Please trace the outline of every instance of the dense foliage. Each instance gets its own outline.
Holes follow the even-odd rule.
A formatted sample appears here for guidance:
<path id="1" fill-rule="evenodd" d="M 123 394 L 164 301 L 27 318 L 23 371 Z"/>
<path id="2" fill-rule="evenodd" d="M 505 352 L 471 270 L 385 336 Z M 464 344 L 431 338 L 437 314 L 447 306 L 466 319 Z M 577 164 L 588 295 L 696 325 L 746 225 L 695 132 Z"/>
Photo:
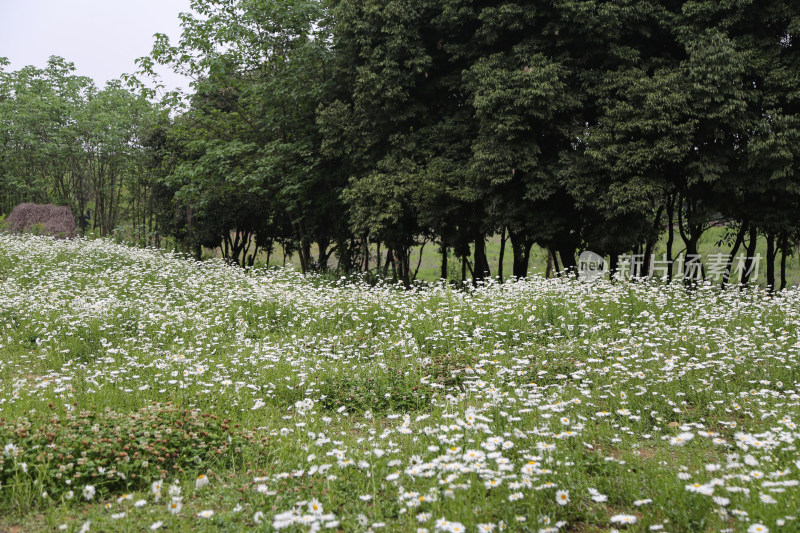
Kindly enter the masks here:
<path id="1" fill-rule="evenodd" d="M 0 213 L 9 214 L 15 205 L 25 202 L 52 203 L 71 207 L 83 231 L 94 231 L 106 236 L 122 225 L 135 226 L 135 238 L 143 241 L 156 230 L 152 199 L 157 177 L 157 154 L 153 146 L 159 130 L 168 127 L 167 114 L 145 98 L 130 91 L 118 81 L 109 84 L 102 90 L 97 89 L 91 79 L 74 75 L 74 66 L 58 57 L 52 57 L 45 68 L 26 67 L 18 71 L 6 72 L 7 61 L 0 57 Z"/>
<path id="2" fill-rule="evenodd" d="M 242 265 L 254 264 L 260 251 L 270 254 L 275 244 L 299 254 L 302 270 L 327 269 L 332 256 L 339 271 L 382 270 L 407 283 L 413 278 L 409 249 L 423 242 L 437 242 L 443 255 L 442 276 L 447 277 L 447 253 L 463 258 L 462 275 L 480 279 L 493 274 L 484 250 L 487 236 L 499 234 L 513 251 L 515 276 L 525 276 L 533 243 L 549 250 L 557 268 L 575 266 L 577 251 L 586 247 L 611 257 L 634 250 L 649 256 L 665 227 L 668 231 L 667 259 L 673 259 L 676 231 L 689 255 L 697 252 L 700 238 L 711 225 L 725 225 L 731 259 L 741 251 L 751 257 L 759 237 L 767 239 L 767 283 L 777 286 L 774 264 L 780 253 L 782 269 L 800 234 L 800 7 L 786 0 L 719 2 L 711 0 L 568 0 L 550 3 L 461 0 L 193 0 L 191 12 L 181 14 L 183 34 L 176 44 L 159 34 L 151 56 L 139 61 L 144 74 L 159 62 L 194 77 L 193 92 L 169 118 L 119 84 L 96 92 L 87 80 L 70 76 L 68 64 L 55 58 L 48 69 L 3 73 L 0 82 L 0 184 L 6 212 L 15 201 L 52 199 L 81 211 L 94 206 L 94 224 L 106 235 L 121 223 L 140 229 L 135 235 L 170 235 L 189 250 L 220 246 L 223 256 Z"/>

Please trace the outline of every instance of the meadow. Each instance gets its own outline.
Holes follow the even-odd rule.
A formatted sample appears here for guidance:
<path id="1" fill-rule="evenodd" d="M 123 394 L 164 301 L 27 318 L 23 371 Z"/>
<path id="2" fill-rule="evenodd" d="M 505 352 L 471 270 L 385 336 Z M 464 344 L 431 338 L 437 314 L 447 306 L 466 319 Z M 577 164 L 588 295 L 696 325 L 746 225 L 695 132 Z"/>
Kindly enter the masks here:
<path id="1" fill-rule="evenodd" d="M 216 259 L 200 263 L 162 251 L 130 247 L 103 240 L 0 235 L 0 531 L 309 531 L 382 532 L 606 531 L 737 532 L 798 531 L 800 503 L 800 429 L 800 289 L 769 295 L 762 289 L 669 286 L 654 282 L 585 282 L 537 277 L 456 289 L 441 283 L 417 283 L 410 289 L 349 279 L 302 275 L 291 269 L 240 269 Z"/>

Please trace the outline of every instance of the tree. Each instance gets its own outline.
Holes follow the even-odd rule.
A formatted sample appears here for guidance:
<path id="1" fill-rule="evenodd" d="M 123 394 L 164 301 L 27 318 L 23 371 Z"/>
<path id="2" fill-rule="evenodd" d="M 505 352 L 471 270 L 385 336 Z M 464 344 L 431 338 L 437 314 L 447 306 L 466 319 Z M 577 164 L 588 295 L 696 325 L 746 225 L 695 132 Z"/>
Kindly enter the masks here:
<path id="1" fill-rule="evenodd" d="M 320 250 L 319 263 L 324 269 L 332 242 L 344 247 L 346 226 L 340 222 L 339 185 L 330 174 L 320 153 L 321 140 L 316 123 L 316 109 L 325 100 L 331 80 L 328 64 L 330 39 L 328 15 L 321 2 L 249 0 L 194 0 L 192 4 L 193 13 L 182 13 L 183 34 L 175 46 L 163 35 L 158 35 L 151 57 L 140 61 L 141 68 L 147 72 L 155 61 L 196 77 L 188 119 L 194 132 L 190 137 L 190 157 L 174 167 L 182 174 L 183 186 L 193 189 L 182 198 L 206 196 L 220 187 L 247 204 L 255 203 L 270 211 L 261 213 L 264 220 L 287 217 L 291 227 L 291 238 L 300 255 L 303 271 L 313 268 L 309 245 L 316 241 Z M 202 217 L 208 204 L 200 202 L 189 206 L 195 217 Z M 261 239 L 279 237 L 263 233 L 275 225 L 259 224 Z M 251 205 L 240 205 L 237 209 L 246 210 Z"/>
<path id="2" fill-rule="evenodd" d="M 0 154 L 0 190 L 3 194 L 0 209 L 9 211 L 13 205 L 23 202 L 52 203 L 69 206 L 78 215 L 82 232 L 87 230 L 88 213 L 92 214 L 94 227 L 103 235 L 109 235 L 121 221 L 129 219 L 133 210 L 142 210 L 135 192 L 141 179 L 145 150 L 141 142 L 153 124 L 164 119 L 157 107 L 143 97 L 127 90 L 117 81 L 98 91 L 90 79 L 74 75 L 75 65 L 54 55 L 43 70 L 30 66 L 0 76 L 0 121 L 3 125 L 0 141 L 3 148 Z"/>

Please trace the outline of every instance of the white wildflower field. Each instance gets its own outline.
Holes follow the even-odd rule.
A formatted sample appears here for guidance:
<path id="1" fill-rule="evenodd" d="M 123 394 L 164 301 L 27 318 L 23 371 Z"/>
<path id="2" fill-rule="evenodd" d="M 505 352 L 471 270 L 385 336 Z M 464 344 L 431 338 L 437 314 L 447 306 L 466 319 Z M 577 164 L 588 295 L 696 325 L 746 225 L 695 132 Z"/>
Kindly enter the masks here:
<path id="1" fill-rule="evenodd" d="M 419 284 L 411 288 L 297 274 L 290 270 L 243 269 L 217 261 L 199 263 L 159 251 L 127 247 L 104 240 L 55 240 L 45 237 L 0 235 L 0 531 L 343 531 L 347 532 L 640 531 L 797 531 L 800 512 L 800 429 L 800 292 L 794 289 L 772 296 L 759 289 L 686 288 L 647 282 L 595 283 L 538 278 L 457 290 L 442 284 Z"/>

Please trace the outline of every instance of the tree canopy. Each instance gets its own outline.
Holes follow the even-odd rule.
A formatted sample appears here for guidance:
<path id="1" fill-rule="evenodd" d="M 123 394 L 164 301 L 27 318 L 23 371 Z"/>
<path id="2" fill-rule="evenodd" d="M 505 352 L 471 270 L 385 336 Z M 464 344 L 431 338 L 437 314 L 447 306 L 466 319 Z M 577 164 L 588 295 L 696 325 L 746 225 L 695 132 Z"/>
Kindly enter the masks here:
<path id="1" fill-rule="evenodd" d="M 411 282 L 410 249 L 419 243 L 436 242 L 442 253 L 445 278 L 448 252 L 462 259 L 462 275 L 480 279 L 494 274 L 484 251 L 487 237 L 498 234 L 512 245 L 514 276 L 526 276 L 532 245 L 547 248 L 557 268 L 575 267 L 577 251 L 587 248 L 612 256 L 635 251 L 649 257 L 666 228 L 670 261 L 676 234 L 681 236 L 687 254 L 697 254 L 699 239 L 712 224 L 726 226 L 732 259 L 741 247 L 751 253 L 759 236 L 768 240 L 768 284 L 776 286 L 774 264 L 781 251 L 784 264 L 800 235 L 800 6 L 788 1 L 636 0 L 566 0 L 555 2 L 444 0 L 192 0 L 190 12 L 180 14 L 183 32 L 177 43 L 157 34 L 151 55 L 138 61 L 143 75 L 160 63 L 193 77 L 192 91 L 178 107 L 176 94 L 155 103 L 131 78 L 98 91 L 89 79 L 73 76 L 70 63 L 54 57 L 46 69 L 0 70 L 0 190 L 4 212 L 20 201 L 54 201 L 91 214 L 92 225 L 106 235 L 123 222 L 139 229 L 137 235 L 168 234 L 188 250 L 217 246 L 225 257 L 246 267 L 276 243 L 298 253 L 303 271 L 337 266 L 344 273 L 374 268 Z"/>

